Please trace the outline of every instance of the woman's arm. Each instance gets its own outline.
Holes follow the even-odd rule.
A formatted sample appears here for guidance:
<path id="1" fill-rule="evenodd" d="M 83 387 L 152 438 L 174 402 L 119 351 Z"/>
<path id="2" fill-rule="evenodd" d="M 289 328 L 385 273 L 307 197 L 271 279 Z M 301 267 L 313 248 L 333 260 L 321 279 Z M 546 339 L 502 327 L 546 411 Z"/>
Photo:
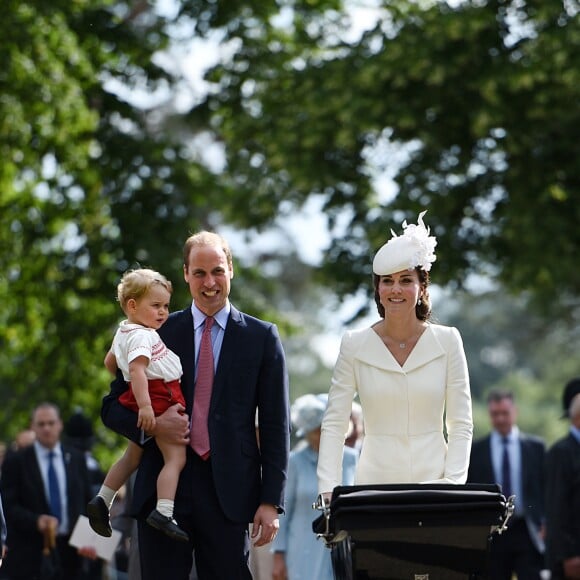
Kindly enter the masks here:
<path id="1" fill-rule="evenodd" d="M 473 434 L 472 408 L 469 377 L 466 358 L 461 337 L 457 329 L 451 328 L 451 334 L 448 346 L 448 360 L 446 394 L 446 426 L 448 434 L 448 447 L 445 465 L 444 479 L 452 483 L 462 484 L 466 482 Z"/>
<path id="2" fill-rule="evenodd" d="M 342 475 L 343 450 L 346 435 L 348 431 L 353 398 L 356 391 L 355 377 L 353 368 L 354 352 L 352 340 L 348 340 L 350 333 L 346 333 L 342 340 L 339 353 L 332 377 L 327 406 L 321 428 L 321 437 L 317 473 L 319 493 L 330 494 L 335 487 L 342 483 Z"/>

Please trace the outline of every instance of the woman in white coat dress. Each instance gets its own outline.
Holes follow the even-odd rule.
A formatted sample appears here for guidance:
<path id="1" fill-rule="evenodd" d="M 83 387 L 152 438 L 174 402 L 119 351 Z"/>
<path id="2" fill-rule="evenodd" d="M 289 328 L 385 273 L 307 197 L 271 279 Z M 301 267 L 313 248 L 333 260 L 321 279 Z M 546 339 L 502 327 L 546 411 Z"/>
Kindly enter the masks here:
<path id="1" fill-rule="evenodd" d="M 358 393 L 365 420 L 364 440 L 355 480 L 357 484 L 411 483 L 466 483 L 473 429 L 469 376 L 461 337 L 457 329 L 429 322 L 431 307 L 428 290 L 430 265 L 435 261 L 435 239 L 423 222 L 424 212 L 419 215 L 418 225 L 403 223 L 404 234 L 394 235 L 376 254 L 373 263 L 375 299 L 381 319 L 369 328 L 346 332 L 342 340 L 330 387 L 328 405 L 323 422 L 317 471 L 319 491 L 328 501 L 334 488 L 342 482 L 342 451 L 353 398 Z"/>

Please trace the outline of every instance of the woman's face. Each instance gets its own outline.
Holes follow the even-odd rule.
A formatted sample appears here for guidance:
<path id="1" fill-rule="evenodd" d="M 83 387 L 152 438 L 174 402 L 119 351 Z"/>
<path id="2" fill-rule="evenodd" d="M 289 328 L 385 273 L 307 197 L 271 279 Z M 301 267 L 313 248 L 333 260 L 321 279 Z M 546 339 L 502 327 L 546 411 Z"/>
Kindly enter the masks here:
<path id="1" fill-rule="evenodd" d="M 385 316 L 409 313 L 415 314 L 415 309 L 418 299 L 422 296 L 423 289 L 417 272 L 414 268 L 413 270 L 405 270 L 392 274 L 380 276 L 378 284 L 378 291 L 380 303 L 385 308 Z"/>

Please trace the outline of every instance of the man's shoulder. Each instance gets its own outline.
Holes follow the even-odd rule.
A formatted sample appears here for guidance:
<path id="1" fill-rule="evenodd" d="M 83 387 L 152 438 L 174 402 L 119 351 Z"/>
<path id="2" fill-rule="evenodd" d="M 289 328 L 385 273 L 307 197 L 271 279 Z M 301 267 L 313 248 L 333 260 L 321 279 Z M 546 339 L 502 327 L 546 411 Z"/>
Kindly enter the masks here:
<path id="1" fill-rule="evenodd" d="M 239 310 L 232 305 L 230 312 L 230 321 L 252 330 L 268 331 L 275 326 L 275 323 L 257 317 Z"/>
<path id="2" fill-rule="evenodd" d="M 576 451 L 580 451 L 580 443 L 570 434 L 568 434 L 555 441 L 549 449 L 547 454 L 553 455 L 565 453 L 568 453 L 573 450 Z"/>
<path id="3" fill-rule="evenodd" d="M 520 440 L 524 443 L 533 447 L 544 450 L 546 446 L 545 441 L 543 438 L 537 435 L 529 433 L 521 432 L 520 435 Z"/>
<path id="4" fill-rule="evenodd" d="M 158 334 L 162 337 L 169 332 L 172 332 L 183 326 L 187 325 L 188 330 L 192 328 L 193 316 L 191 312 L 191 308 L 189 307 L 182 310 L 172 312 L 158 331 Z"/>
<path id="5" fill-rule="evenodd" d="M 475 450 L 479 450 L 489 446 L 490 444 L 491 436 L 489 433 L 486 435 L 473 440 L 472 447 Z"/>
<path id="6" fill-rule="evenodd" d="M 2 464 L 2 472 L 8 472 L 17 469 L 17 465 L 23 464 L 25 465 L 35 458 L 34 448 L 32 445 L 18 450 L 9 450 L 6 454 Z"/>
<path id="7" fill-rule="evenodd" d="M 72 461 L 77 461 L 86 466 L 86 460 L 84 452 L 75 447 L 71 445 L 66 443 L 62 443 L 61 447 L 65 463 Z"/>

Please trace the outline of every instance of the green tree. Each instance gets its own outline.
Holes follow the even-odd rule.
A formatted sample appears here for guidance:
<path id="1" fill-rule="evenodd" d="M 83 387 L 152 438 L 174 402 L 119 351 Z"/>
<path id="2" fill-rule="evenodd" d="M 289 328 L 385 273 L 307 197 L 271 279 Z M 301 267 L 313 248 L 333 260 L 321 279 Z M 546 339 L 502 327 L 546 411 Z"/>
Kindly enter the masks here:
<path id="1" fill-rule="evenodd" d="M 475 436 L 481 436 L 489 431 L 490 422 L 487 411 L 486 398 L 490 390 L 496 388 L 508 389 L 514 392 L 518 408 L 518 424 L 523 430 L 542 436 L 550 443 L 567 432 L 568 422 L 558 420 L 562 413 L 561 397 L 564 386 L 571 378 L 580 374 L 577 353 L 580 346 L 580 334 L 576 324 L 570 324 L 568 320 L 548 319 L 531 310 L 525 296 L 513 297 L 507 295 L 503 287 L 475 293 L 445 291 L 435 298 L 435 313 L 440 322 L 457 327 L 461 332 L 465 347 L 470 376 L 474 410 Z"/>
<path id="2" fill-rule="evenodd" d="M 27 423 L 31 404 L 48 398 L 62 405 L 65 414 L 80 404 L 95 416 L 109 380 L 101 365 L 120 311 L 114 301 L 116 283 L 122 271 L 139 264 L 157 267 L 177 283 L 181 275 L 180 249 L 187 232 L 216 225 L 216 179 L 183 139 L 166 130 L 160 130 L 155 120 L 172 94 L 172 85 L 179 80 L 156 63 L 156 55 L 168 46 L 168 20 L 151 10 L 146 2 L 101 1 L 53 2 L 9 0 L 0 25 L 0 241 L 0 296 L 3 306 L 0 316 L 0 390 L 4 401 L 0 424 L 8 437 Z M 157 108 L 132 102 L 140 92 L 152 103 L 158 94 L 165 95 Z M 183 284 L 175 284 L 174 307 L 181 307 L 187 294 Z M 167 114 L 163 121 L 169 126 L 172 118 Z"/>
<path id="3" fill-rule="evenodd" d="M 349 21 L 340 10 L 319 14 L 300 9 L 289 11 L 283 24 L 272 20 L 254 28 L 254 35 L 245 36 L 241 25 L 227 36 L 240 46 L 231 59 L 212 69 L 210 79 L 217 85 L 204 105 L 226 144 L 229 173 L 235 181 L 240 202 L 252 193 L 258 201 L 245 216 L 247 224 L 266 219 L 283 198 L 299 206 L 312 195 L 322 195 L 330 229 L 335 233 L 325 258 L 324 274 L 341 294 L 354 294 L 368 277 L 370 257 L 404 218 L 414 219 L 421 209 L 429 208 L 427 220 L 439 238 L 436 282 L 461 284 L 471 272 L 490 274 L 514 292 L 529 291 L 542 307 L 555 311 L 560 304 L 577 309 L 580 271 L 576 266 L 580 210 L 577 203 L 580 150 L 578 137 L 580 80 L 575 60 L 580 41 L 580 31 L 574 22 L 579 3 L 556 0 L 533 2 L 467 0 L 452 7 L 445 2 L 378 2 L 376 23 L 354 41 L 347 36 Z M 397 188 L 395 198 L 378 195 L 373 179 L 386 170 L 393 175 Z M 347 227 L 334 229 L 340 216 L 347 216 Z"/>
<path id="4" fill-rule="evenodd" d="M 579 210 L 573 202 L 578 183 L 578 71 L 574 61 L 580 32 L 570 23 L 577 10 L 577 2 L 465 2 L 453 8 L 444 3 L 389 2 L 377 8 L 377 21 L 360 38 L 349 39 L 348 5 L 338 0 L 203 2 L 199 0 L 176 0 L 176 16 L 157 13 L 147 1 L 109 0 L 7 0 L 0 24 L 0 362 L 0 431 L 9 436 L 24 424 L 34 400 L 53 399 L 67 412 L 79 404 L 95 417 L 108 380 L 101 363 L 120 312 L 114 301 L 114 287 L 122 271 L 139 264 L 161 269 L 175 284 L 174 309 L 188 301 L 181 277 L 180 247 L 188 231 L 229 226 L 250 236 L 260 234 L 314 198 L 322 199 L 332 241 L 321 268 L 301 266 L 293 239 L 281 247 L 264 242 L 249 260 L 237 260 L 233 299 L 245 309 L 278 321 L 292 358 L 301 350 L 291 337 L 302 325 L 305 335 L 318 329 L 320 302 L 329 303 L 328 292 L 318 295 L 316 281 L 341 297 L 368 291 L 370 255 L 402 221 L 429 206 L 428 222 L 440 239 L 435 282 L 463 281 L 480 268 L 516 292 L 527 290 L 553 311 L 576 312 L 580 275 L 575 267 Z M 181 43 L 193 37 L 219 41 L 228 57 L 207 74 L 209 89 L 185 112 L 176 103 L 187 81 L 171 59 Z M 197 143 L 209 135 L 226 153 L 224 170 L 211 171 Z M 292 370 L 305 389 L 321 390 L 325 373 L 313 356 L 311 379 Z M 394 200 L 376 191 L 375 178 L 388 169 L 399 186 Z"/>

